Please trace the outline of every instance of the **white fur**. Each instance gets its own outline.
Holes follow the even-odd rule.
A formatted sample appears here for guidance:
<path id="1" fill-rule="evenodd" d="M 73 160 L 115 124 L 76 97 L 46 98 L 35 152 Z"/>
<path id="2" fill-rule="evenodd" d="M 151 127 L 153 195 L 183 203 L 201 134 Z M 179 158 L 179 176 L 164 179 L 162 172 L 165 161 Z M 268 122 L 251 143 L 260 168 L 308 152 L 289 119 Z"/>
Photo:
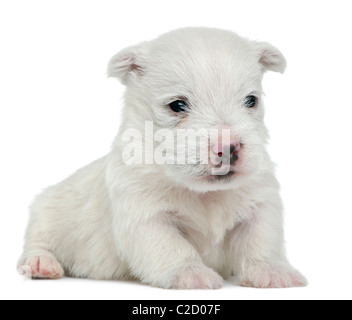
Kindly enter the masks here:
<path id="1" fill-rule="evenodd" d="M 123 122 L 110 154 L 80 170 L 66 180 L 48 189 L 36 199 L 31 209 L 31 218 L 27 232 L 24 253 L 19 262 L 20 266 L 33 266 L 33 261 L 47 261 L 53 278 L 63 275 L 56 262 L 61 264 L 67 276 L 97 279 L 121 279 L 136 278 L 144 283 L 165 288 L 220 288 L 224 278 L 235 275 L 239 284 L 257 287 L 278 287 L 301 286 L 306 284 L 304 277 L 290 266 L 285 257 L 283 233 L 282 208 L 278 183 L 273 172 L 273 165 L 266 150 L 268 134 L 263 122 L 264 114 L 261 81 L 264 72 L 268 70 L 283 72 L 286 65 L 283 55 L 269 44 L 244 39 L 231 32 L 204 28 L 188 28 L 171 32 L 153 41 L 128 48 L 113 57 L 109 65 L 109 75 L 118 78 L 127 86 Z M 207 129 L 229 127 L 233 136 L 243 143 L 234 179 L 208 182 L 205 177 L 210 168 L 206 164 L 188 165 L 126 165 L 122 160 L 122 151 L 126 144 L 121 139 L 126 129 L 134 128 L 144 132 L 145 121 L 153 121 L 155 129 L 169 128 L 176 134 L 176 129 Z M 192 106 L 187 117 L 182 119 L 168 108 L 167 104 L 177 97 L 186 97 Z M 243 104 L 245 97 L 254 92 L 259 98 L 259 105 L 254 109 L 248 109 Z M 32 271 L 34 276 L 43 277 L 43 272 L 38 276 L 39 267 Z"/>

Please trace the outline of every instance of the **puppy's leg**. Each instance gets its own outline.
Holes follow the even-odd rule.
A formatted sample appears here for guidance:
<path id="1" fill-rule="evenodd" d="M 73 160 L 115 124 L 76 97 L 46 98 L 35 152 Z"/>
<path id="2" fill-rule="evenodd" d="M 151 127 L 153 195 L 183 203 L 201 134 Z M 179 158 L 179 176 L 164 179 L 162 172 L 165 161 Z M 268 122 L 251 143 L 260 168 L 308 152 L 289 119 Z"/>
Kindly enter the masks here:
<path id="1" fill-rule="evenodd" d="M 254 209 L 252 219 L 239 225 L 233 232 L 231 241 L 232 245 L 232 252 L 235 258 L 235 272 L 238 278 L 240 285 L 259 288 L 280 288 L 306 286 L 307 282 L 305 278 L 287 262 L 284 250 L 282 209 L 282 205 L 273 203 L 262 205 Z"/>
<path id="2" fill-rule="evenodd" d="M 164 213 L 155 214 L 150 212 L 134 212 L 131 218 L 132 213 L 126 214 L 119 212 L 115 220 L 115 235 L 117 246 L 124 260 L 128 262 L 130 268 L 133 274 L 143 282 L 155 286 L 171 289 L 217 289 L 223 286 L 223 279 L 215 272 L 207 267 L 203 264 L 199 255 L 193 246 L 185 239 L 169 217 Z M 140 208 L 140 204 L 134 208 Z"/>
<path id="3" fill-rule="evenodd" d="M 50 236 L 51 224 L 44 218 L 45 214 L 45 210 L 32 209 L 29 225 L 27 229 L 25 241 L 24 251 L 18 263 L 18 271 L 22 274 L 29 278 L 38 279 L 58 279 L 64 276 L 64 270 L 50 249 L 50 245 L 51 241 Z"/>

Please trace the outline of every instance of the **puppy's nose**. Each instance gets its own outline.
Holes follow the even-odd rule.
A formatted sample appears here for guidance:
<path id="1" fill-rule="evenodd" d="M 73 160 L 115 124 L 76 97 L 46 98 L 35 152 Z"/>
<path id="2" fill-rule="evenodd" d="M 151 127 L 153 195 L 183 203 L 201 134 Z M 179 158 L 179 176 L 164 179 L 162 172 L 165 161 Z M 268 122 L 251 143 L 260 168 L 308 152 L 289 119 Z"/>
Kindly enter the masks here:
<path id="1" fill-rule="evenodd" d="M 241 146 L 240 142 L 238 141 L 233 141 L 229 143 L 231 144 L 229 145 L 224 145 L 221 143 L 215 144 L 212 148 L 213 153 L 214 153 L 223 164 L 227 163 L 228 164 L 234 164 L 238 159 L 238 154 L 240 150 Z"/>

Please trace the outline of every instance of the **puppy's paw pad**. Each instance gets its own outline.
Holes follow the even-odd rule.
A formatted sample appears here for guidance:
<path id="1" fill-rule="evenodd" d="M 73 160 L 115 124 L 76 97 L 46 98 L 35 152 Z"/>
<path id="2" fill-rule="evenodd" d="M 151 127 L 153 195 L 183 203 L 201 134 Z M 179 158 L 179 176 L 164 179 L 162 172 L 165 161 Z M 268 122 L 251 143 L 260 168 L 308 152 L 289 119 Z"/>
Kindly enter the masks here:
<path id="1" fill-rule="evenodd" d="M 59 279 L 64 275 L 64 271 L 60 264 L 54 259 L 50 257 L 44 256 L 38 256 L 34 257 L 31 257 L 26 260 L 24 264 L 19 267 L 19 272 L 25 275 L 30 278 L 39 279 Z"/>
<path id="2" fill-rule="evenodd" d="M 191 267 L 184 270 L 177 276 L 176 280 L 172 286 L 173 289 L 182 289 L 180 290 L 189 289 L 218 289 L 222 288 L 224 282 L 222 277 L 212 270 L 206 267 Z"/>
<path id="3" fill-rule="evenodd" d="M 305 287 L 308 283 L 304 276 L 297 271 L 290 267 L 284 268 L 286 267 L 278 266 L 280 267 L 266 266 L 262 267 L 258 266 L 259 267 L 250 267 L 240 281 L 240 285 L 245 287 L 264 288 L 281 288 L 300 287 Z"/>

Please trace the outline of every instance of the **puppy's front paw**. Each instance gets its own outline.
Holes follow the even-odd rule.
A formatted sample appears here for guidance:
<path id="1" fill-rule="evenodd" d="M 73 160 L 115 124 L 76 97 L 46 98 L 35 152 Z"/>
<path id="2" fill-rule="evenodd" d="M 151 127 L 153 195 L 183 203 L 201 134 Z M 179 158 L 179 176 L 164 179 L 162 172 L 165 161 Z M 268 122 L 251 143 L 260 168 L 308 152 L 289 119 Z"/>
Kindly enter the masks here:
<path id="1" fill-rule="evenodd" d="M 58 261 L 50 257 L 44 256 L 35 256 L 27 259 L 23 265 L 20 265 L 18 269 L 20 273 L 30 278 L 39 279 L 59 279 L 64 275 L 64 271 Z"/>
<path id="2" fill-rule="evenodd" d="M 173 283 L 171 287 L 173 289 L 220 289 L 223 285 L 223 278 L 211 269 L 204 266 L 192 266 L 194 267 L 189 267 L 183 270 L 178 274 Z"/>
<path id="3" fill-rule="evenodd" d="M 299 287 L 303 287 L 307 285 L 307 281 L 304 276 L 290 266 L 288 265 L 254 265 L 248 267 L 240 278 L 240 286 L 259 288 L 280 288 Z"/>

